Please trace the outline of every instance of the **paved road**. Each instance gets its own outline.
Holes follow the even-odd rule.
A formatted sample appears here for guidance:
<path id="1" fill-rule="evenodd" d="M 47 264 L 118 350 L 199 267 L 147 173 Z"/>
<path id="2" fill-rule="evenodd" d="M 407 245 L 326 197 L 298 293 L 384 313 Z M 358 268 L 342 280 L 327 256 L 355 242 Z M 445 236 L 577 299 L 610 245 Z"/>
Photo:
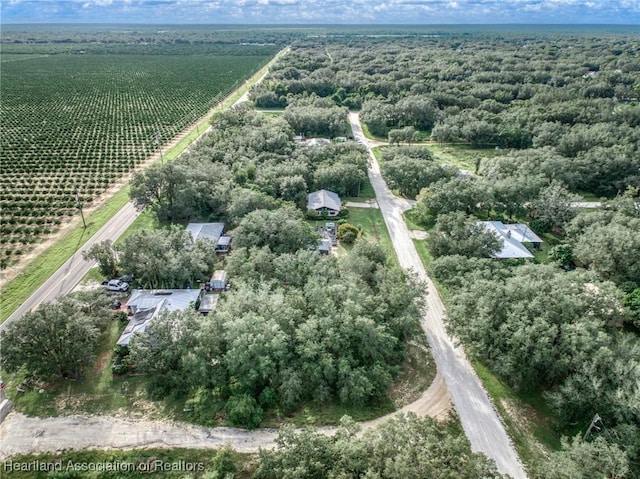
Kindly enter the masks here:
<path id="1" fill-rule="evenodd" d="M 423 317 L 422 325 L 431 347 L 439 372 L 444 378 L 451 397 L 465 432 L 470 441 L 472 449 L 484 453 L 495 461 L 500 471 L 508 474 L 516 479 L 527 478 L 515 450 L 491 401 L 461 348 L 454 346 L 452 338 L 447 335 L 443 323 L 446 313 L 445 308 L 433 283 L 427 275 L 421 260 L 411 239 L 409 231 L 402 217 L 402 212 L 407 206 L 406 201 L 394 196 L 388 188 L 380 173 L 379 166 L 362 131 L 358 114 L 350 113 L 350 120 L 355 139 L 369 148 L 371 158 L 369 176 L 401 266 L 405 269 L 414 271 L 427 286 L 427 309 Z"/>
<path id="2" fill-rule="evenodd" d="M 80 281 L 91 268 L 95 265 L 95 261 L 85 261 L 82 256 L 83 252 L 89 249 L 92 245 L 108 239 L 114 241 L 132 224 L 139 213 L 130 201 L 120 210 L 97 232 L 68 260 L 10 316 L 0 326 L 0 331 L 7 327 L 10 323 L 35 308 L 41 303 L 50 302 L 61 296 L 68 294 Z"/>

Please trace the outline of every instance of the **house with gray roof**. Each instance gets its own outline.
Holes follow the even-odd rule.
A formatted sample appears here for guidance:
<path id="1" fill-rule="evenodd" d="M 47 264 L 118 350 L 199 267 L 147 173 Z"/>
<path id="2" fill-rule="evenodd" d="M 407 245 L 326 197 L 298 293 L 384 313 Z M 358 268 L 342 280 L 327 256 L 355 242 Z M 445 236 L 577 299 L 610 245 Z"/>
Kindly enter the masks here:
<path id="1" fill-rule="evenodd" d="M 201 239 L 207 239 L 216 244 L 222 235 L 224 228 L 224 223 L 189 223 L 186 229 L 191 235 L 194 241 L 195 242 Z"/>
<path id="2" fill-rule="evenodd" d="M 339 214 L 341 207 L 341 201 L 339 195 L 326 189 L 321 189 L 321 190 L 308 194 L 307 199 L 307 210 L 315 210 L 318 216 L 325 212 L 326 212 L 328 216 L 336 216 Z"/>
<path id="3" fill-rule="evenodd" d="M 499 221 L 481 221 L 477 223 L 482 225 L 486 230 L 492 232 L 502 243 L 502 249 L 491 257 L 502 259 L 513 258 L 533 258 L 533 255 L 523 243 L 530 243 L 537 249 L 543 241 L 525 224 L 505 224 Z"/>
<path id="4" fill-rule="evenodd" d="M 194 308 L 204 291 L 197 289 L 177 289 L 175 290 L 134 290 L 127 304 L 127 310 L 130 315 L 129 323 L 116 343 L 121 346 L 127 346 L 135 334 L 144 334 L 151 323 L 162 311 L 183 311 L 189 308 Z"/>
<path id="5" fill-rule="evenodd" d="M 210 241 L 216 245 L 216 252 L 225 253 L 229 251 L 231 241 L 231 237 L 223 235 L 224 223 L 189 223 L 186 229 L 191 235 L 194 241 L 195 242 L 199 240 L 205 239 Z"/>

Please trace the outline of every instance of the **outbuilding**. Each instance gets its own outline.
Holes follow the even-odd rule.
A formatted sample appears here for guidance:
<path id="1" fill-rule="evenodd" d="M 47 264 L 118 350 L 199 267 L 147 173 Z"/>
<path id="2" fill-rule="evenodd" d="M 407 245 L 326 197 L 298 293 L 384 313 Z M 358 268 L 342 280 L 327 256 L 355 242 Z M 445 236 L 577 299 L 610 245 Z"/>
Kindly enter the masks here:
<path id="1" fill-rule="evenodd" d="M 227 283 L 227 278 L 226 271 L 222 270 L 215 270 L 209 284 L 210 289 L 216 291 L 222 291 L 226 289 Z"/>

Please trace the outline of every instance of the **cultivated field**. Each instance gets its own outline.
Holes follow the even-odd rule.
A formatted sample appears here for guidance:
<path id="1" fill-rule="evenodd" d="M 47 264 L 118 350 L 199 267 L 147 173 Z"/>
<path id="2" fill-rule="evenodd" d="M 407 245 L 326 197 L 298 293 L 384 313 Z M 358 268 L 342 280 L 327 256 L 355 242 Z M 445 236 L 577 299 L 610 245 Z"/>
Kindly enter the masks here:
<path id="1" fill-rule="evenodd" d="M 220 54 L 215 53 L 216 48 L 209 45 L 203 55 L 196 46 L 181 46 L 178 54 L 60 54 L 48 55 L 2 54 L 1 104 L 2 130 L 0 137 L 1 170 L 0 175 L 0 264 L 3 268 L 14 262 L 35 243 L 55 230 L 67 217 L 77 213 L 77 196 L 82 204 L 86 205 L 180 131 L 203 115 L 230 91 L 262 66 L 276 50 L 275 46 L 227 45 L 219 48 Z"/>

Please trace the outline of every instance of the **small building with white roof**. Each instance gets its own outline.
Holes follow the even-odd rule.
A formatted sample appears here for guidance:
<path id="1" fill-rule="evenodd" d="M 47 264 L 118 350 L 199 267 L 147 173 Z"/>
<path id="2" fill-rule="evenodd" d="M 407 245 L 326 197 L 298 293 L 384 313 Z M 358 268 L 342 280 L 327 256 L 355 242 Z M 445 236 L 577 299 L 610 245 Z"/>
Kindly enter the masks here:
<path id="1" fill-rule="evenodd" d="M 499 259 L 515 258 L 533 258 L 534 256 L 523 243 L 530 243 L 537 249 L 543 241 L 525 224 L 505 224 L 499 221 L 481 221 L 477 223 L 482 225 L 486 230 L 492 232 L 502 243 L 502 249 L 491 256 Z"/>

